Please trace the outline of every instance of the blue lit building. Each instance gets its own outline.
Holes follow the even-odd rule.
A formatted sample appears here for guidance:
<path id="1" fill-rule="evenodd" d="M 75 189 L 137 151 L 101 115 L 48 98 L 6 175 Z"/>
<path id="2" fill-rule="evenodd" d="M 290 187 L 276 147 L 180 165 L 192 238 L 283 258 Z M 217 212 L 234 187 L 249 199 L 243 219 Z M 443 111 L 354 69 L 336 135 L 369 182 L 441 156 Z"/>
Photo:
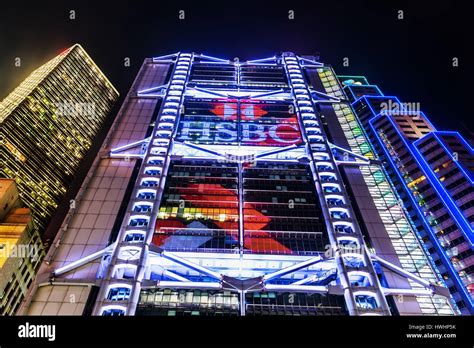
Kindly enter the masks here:
<path id="1" fill-rule="evenodd" d="M 370 139 L 378 155 L 384 162 L 384 167 L 399 194 L 406 209 L 418 232 L 420 240 L 426 247 L 442 275 L 460 311 L 465 314 L 473 314 L 474 278 L 473 272 L 474 258 L 473 250 L 474 202 L 473 172 L 474 164 L 473 149 L 459 133 L 438 131 L 420 110 L 410 110 L 411 105 L 404 104 L 395 97 L 384 96 L 378 88 L 363 81 L 342 77 L 341 81 L 356 113 L 359 123 Z"/>

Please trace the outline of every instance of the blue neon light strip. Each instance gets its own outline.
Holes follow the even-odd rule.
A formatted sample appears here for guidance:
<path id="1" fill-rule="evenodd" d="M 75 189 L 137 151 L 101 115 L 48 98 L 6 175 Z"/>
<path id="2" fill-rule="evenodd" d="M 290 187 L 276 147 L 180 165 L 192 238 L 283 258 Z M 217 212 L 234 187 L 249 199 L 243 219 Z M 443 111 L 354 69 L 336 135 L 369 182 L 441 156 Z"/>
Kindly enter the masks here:
<path id="1" fill-rule="evenodd" d="M 347 84 L 349 85 L 345 85 L 344 88 L 347 88 L 350 92 L 354 98 L 354 99 L 358 99 L 355 94 L 353 90 L 353 88 L 362 87 L 374 87 L 379 94 L 379 95 L 376 96 L 384 96 L 384 95 L 381 91 L 377 85 L 365 85 Z M 369 95 L 365 95 L 363 96 L 367 96 Z"/>
<path id="2" fill-rule="evenodd" d="M 356 102 L 360 101 L 365 100 L 366 104 L 368 105 L 374 116 L 378 114 L 379 113 L 375 112 L 369 100 L 370 99 L 376 99 L 374 98 L 388 100 L 393 100 L 400 105 L 400 111 L 404 111 L 403 105 L 397 96 L 384 96 L 386 95 L 379 96 L 375 96 L 365 95 L 360 97 L 353 102 L 351 104 L 353 107 Z"/>
<path id="3" fill-rule="evenodd" d="M 426 176 L 432 187 L 437 192 L 438 196 L 443 202 L 448 211 L 457 224 L 462 233 L 469 242 L 472 248 L 474 240 L 473 230 L 466 218 L 459 210 L 451 195 L 441 183 L 431 167 L 426 160 L 417 147 L 410 144 L 409 147 L 410 151 L 414 156 L 417 163 L 422 169 L 422 171 Z M 441 140 L 437 138 L 439 142 Z"/>
<path id="4" fill-rule="evenodd" d="M 373 108 L 369 100 L 370 99 L 375 99 L 392 100 L 399 104 L 400 105 L 400 109 L 399 110 L 400 114 L 404 112 L 408 112 L 406 109 L 405 105 L 400 101 L 398 97 L 394 96 L 386 96 L 382 94 L 381 96 L 369 95 L 364 95 L 355 100 L 351 103 L 351 105 L 354 109 L 355 104 L 360 101 L 364 100 L 366 104 L 370 109 L 373 115 L 378 115 L 378 114 Z M 433 130 L 433 131 L 437 131 L 436 127 L 432 124 L 428 117 L 424 114 L 425 113 L 421 111 L 419 112 L 415 112 L 412 114 L 417 114 L 421 118 L 422 118 L 430 125 Z M 390 114 L 390 112 L 386 113 Z"/>
<path id="5" fill-rule="evenodd" d="M 469 180 L 471 184 L 474 184 L 474 178 L 471 174 L 469 170 L 465 168 L 461 161 L 455 159 L 451 152 L 445 144 L 445 140 L 439 137 L 443 135 L 447 135 L 456 136 L 459 141 L 464 144 L 465 148 L 469 151 L 472 156 L 474 156 L 474 148 L 471 147 L 464 138 L 459 132 L 449 131 L 437 131 L 428 134 L 412 143 L 417 147 L 419 151 L 418 144 L 422 142 L 431 136 L 435 137 L 440 145 L 444 148 L 446 153 L 457 167 L 462 171 L 465 177 Z"/>
<path id="6" fill-rule="evenodd" d="M 412 116 L 413 114 L 418 115 L 419 118 L 424 118 L 422 119 L 428 123 L 428 125 L 434 130 L 431 132 L 435 132 L 437 131 L 436 127 L 432 124 L 428 117 L 426 116 L 424 112 L 420 111 L 421 112 L 411 112 Z M 410 115 L 410 113 L 408 113 L 405 115 Z"/>
<path id="7" fill-rule="evenodd" d="M 356 80 L 356 79 L 358 80 L 363 79 L 364 82 L 363 85 L 370 85 L 366 77 L 365 76 L 347 75 L 336 75 L 337 79 L 341 82 L 342 85 L 343 80 L 347 80 L 351 79 Z"/>

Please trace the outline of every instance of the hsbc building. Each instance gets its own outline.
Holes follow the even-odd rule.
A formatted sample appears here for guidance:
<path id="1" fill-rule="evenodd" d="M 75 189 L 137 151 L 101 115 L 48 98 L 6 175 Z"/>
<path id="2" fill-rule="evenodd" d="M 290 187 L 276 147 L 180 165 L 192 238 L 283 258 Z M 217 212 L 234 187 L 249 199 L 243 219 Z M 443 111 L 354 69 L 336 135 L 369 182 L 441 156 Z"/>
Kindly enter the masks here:
<path id="1" fill-rule="evenodd" d="M 72 286 L 81 279 L 96 279 L 85 291 L 88 304 L 85 315 L 390 315 L 455 314 L 456 310 L 446 293 L 438 271 L 418 240 L 415 228 L 397 203 L 397 195 L 365 135 L 359 127 L 341 77 L 315 56 L 301 56 L 287 52 L 272 57 L 236 63 L 230 60 L 193 53 L 179 53 L 145 60 L 90 173 L 90 182 L 83 185 L 83 199 L 78 199 L 76 211 L 83 216 L 69 220 L 62 241 L 75 240 L 68 233 L 81 234 L 92 228 L 100 235 L 88 244 L 91 237 L 81 239 L 91 253 L 70 254 L 59 242 L 57 252 L 50 255 L 48 272 Z M 72 262 L 63 262 L 60 255 L 67 255 Z M 39 301 L 33 292 L 31 302 Z"/>

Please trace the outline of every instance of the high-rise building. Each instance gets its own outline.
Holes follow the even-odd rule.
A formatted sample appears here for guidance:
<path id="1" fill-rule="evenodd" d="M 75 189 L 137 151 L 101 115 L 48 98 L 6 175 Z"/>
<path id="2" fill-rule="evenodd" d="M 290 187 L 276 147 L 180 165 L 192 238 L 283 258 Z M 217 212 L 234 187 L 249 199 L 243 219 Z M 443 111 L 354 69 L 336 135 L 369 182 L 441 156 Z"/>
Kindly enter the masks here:
<path id="1" fill-rule="evenodd" d="M 76 208 L 70 211 L 21 310 L 22 314 L 134 315 L 457 315 L 459 310 L 447 287 L 443 271 L 430 253 L 431 245 L 424 239 L 375 147 L 351 105 L 351 96 L 347 95 L 332 68 L 312 56 L 300 56 L 287 52 L 270 58 L 238 62 L 192 53 L 179 53 L 145 60 L 76 199 Z M 375 87 L 367 86 L 367 93 L 379 90 Z"/>
<path id="2" fill-rule="evenodd" d="M 15 314 L 27 292 L 35 277 L 36 272 L 45 253 L 38 230 L 33 221 L 30 210 L 31 209 L 23 207 L 18 192 L 14 179 L 0 179 L 0 315 L 11 315 Z"/>
<path id="3" fill-rule="evenodd" d="M 396 97 L 385 97 L 378 88 L 350 79 L 341 78 L 348 95 L 352 96 L 352 104 L 360 122 L 360 126 L 369 136 L 378 156 L 385 161 L 385 167 L 400 196 L 407 211 L 415 225 L 420 238 L 440 271 L 460 311 L 465 314 L 474 314 L 474 256 L 473 252 L 474 200 L 474 184 L 473 180 L 474 154 L 472 146 L 457 132 L 437 131 L 424 114 L 413 104 L 400 102 Z"/>
<path id="4" fill-rule="evenodd" d="M 118 93 L 81 46 L 76 44 L 63 52 L 37 69 L 0 103 L 0 177 L 15 179 L 23 202 L 32 210 L 34 219 L 40 231 L 44 231 L 73 180 L 81 161 L 91 147 L 102 127 L 107 116 L 118 97 Z"/>

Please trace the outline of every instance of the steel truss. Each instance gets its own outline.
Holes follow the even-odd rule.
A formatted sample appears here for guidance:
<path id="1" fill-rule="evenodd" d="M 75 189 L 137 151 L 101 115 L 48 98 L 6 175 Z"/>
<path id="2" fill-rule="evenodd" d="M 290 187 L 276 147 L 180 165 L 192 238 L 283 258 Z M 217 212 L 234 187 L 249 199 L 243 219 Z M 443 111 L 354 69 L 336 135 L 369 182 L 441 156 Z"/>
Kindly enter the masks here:
<path id="1" fill-rule="evenodd" d="M 163 98 L 163 103 L 151 137 L 111 150 L 108 156 L 116 158 L 141 158 L 142 162 L 136 184 L 116 241 L 107 248 L 55 270 L 50 277 L 61 284 L 57 278 L 89 262 L 102 258 L 101 285 L 94 311 L 94 315 L 101 315 L 108 309 L 120 310 L 123 315 L 134 315 L 142 289 L 155 288 L 227 290 L 240 294 L 240 314 L 245 316 L 245 293 L 259 291 L 332 294 L 343 295 L 350 315 L 391 315 L 385 295 L 448 296 L 446 289 L 426 281 L 370 253 L 366 247 L 338 169 L 338 165 L 368 165 L 376 162 L 332 144 L 328 141 L 321 123 L 318 104 L 346 103 L 345 101 L 308 88 L 303 77 L 303 69 L 325 66 L 319 62 L 285 53 L 281 56 L 238 63 L 201 54 L 177 53 L 152 59 L 154 63 L 173 63 L 173 69 L 169 83 L 137 92 L 137 98 Z M 310 165 L 314 183 L 324 215 L 330 240 L 334 255 L 327 257 L 322 253 L 314 256 L 250 254 L 244 253 L 243 240 L 243 212 L 240 208 L 239 249 L 237 253 L 209 253 L 171 252 L 156 247 L 151 243 L 169 166 L 172 156 L 187 156 L 191 158 L 230 159 L 238 164 L 241 177 L 243 165 L 250 161 L 278 161 L 281 154 L 287 154 L 286 162 L 303 160 Z M 296 108 L 299 126 L 303 137 L 303 143 L 280 148 L 268 148 L 262 147 L 258 150 L 236 151 L 230 147 L 223 148 L 178 141 L 174 139 L 185 95 L 192 96 L 197 93 L 222 98 L 242 98 L 282 100 L 291 98 Z M 202 62 L 235 65 L 280 65 L 284 67 L 289 84 L 289 90 L 273 89 L 241 94 L 229 91 L 187 86 L 193 61 L 197 58 Z M 374 267 L 374 262 L 422 285 L 422 290 L 382 288 Z M 333 214 L 334 207 L 328 205 L 328 198 L 338 196 L 344 202 L 342 209 L 348 214 L 342 220 Z M 118 301 L 109 298 L 109 291 L 118 288 L 130 289 L 129 295 Z M 373 308 L 362 308 L 358 305 L 357 296 L 373 297 L 377 306 Z M 338 193 L 327 193 L 324 175 L 329 175 L 336 180 L 331 183 L 339 188 Z M 152 268 L 159 268 L 168 280 L 152 281 L 150 276 Z M 150 211 L 138 213 L 134 212 L 134 204 L 144 202 L 150 206 Z M 347 252 L 343 246 L 345 242 L 356 243 L 361 252 Z M 145 225 L 138 227 L 131 225 L 131 220 L 139 217 L 148 221 Z M 213 281 L 196 281 L 186 274 L 204 275 Z M 367 286 L 360 286 L 354 279 L 358 276 L 366 277 L 369 281 Z M 336 160 L 336 152 L 348 153 L 352 160 Z M 217 259 L 225 264 L 224 268 L 204 266 Z M 131 233 L 142 234 L 140 241 L 128 241 L 127 236 Z M 338 281 L 318 286 L 323 281 L 336 276 Z M 124 269 L 132 271 L 134 277 L 123 277 Z M 289 284 L 274 283 L 280 279 L 293 279 Z M 242 177 L 239 181 L 240 200 L 242 196 Z M 144 186 L 144 182 L 156 183 L 151 186 Z M 270 265 L 282 265 L 273 270 Z M 348 227 L 342 233 L 340 226 Z"/>

